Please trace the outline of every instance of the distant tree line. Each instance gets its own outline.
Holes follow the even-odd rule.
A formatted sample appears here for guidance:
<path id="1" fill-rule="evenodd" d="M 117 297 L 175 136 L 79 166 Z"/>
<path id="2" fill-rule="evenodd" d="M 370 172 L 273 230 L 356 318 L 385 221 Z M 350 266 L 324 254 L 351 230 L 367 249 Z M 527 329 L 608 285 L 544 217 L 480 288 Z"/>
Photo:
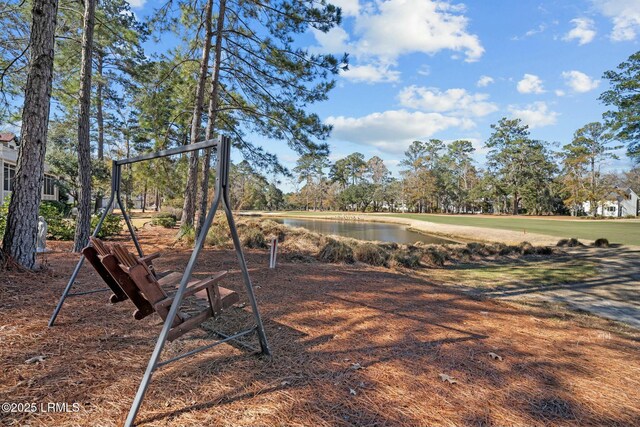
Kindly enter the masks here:
<path id="1" fill-rule="evenodd" d="M 361 153 L 354 153 L 331 164 L 325 154 L 310 154 L 300 157 L 294 170 L 300 188 L 286 196 L 286 206 L 291 209 L 390 212 L 404 211 L 423 213 L 492 213 L 499 214 L 564 215 L 595 214 L 596 207 L 610 195 L 623 192 L 627 187 L 640 191 L 639 168 L 623 173 L 606 172 L 607 161 L 617 158 L 616 151 L 621 147 L 612 128 L 598 122 L 589 123 L 576 131 L 571 142 L 565 145 L 557 152 L 550 150 L 548 143 L 532 138 L 529 129 L 521 120 L 503 118 L 491 127 L 493 132 L 484 144 L 486 150 L 486 163 L 482 169 L 473 159 L 475 149 L 470 141 L 457 140 L 447 144 L 440 140 L 414 141 L 409 147 L 400 163 L 400 177 L 393 178 L 381 158 L 375 156 L 367 160 Z M 589 202 L 590 212 L 584 212 L 584 202 Z"/>

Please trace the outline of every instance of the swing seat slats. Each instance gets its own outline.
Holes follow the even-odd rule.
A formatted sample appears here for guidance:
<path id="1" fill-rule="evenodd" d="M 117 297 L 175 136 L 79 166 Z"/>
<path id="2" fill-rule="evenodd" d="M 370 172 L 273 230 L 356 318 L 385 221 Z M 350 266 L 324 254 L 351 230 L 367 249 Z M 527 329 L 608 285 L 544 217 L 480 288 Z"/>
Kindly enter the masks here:
<path id="1" fill-rule="evenodd" d="M 140 258 L 136 257 L 120 244 L 107 245 L 99 239 L 92 237 L 90 245 L 82 251 L 113 292 L 112 303 L 129 298 L 137 308 L 134 312 L 134 318 L 139 320 L 155 312 L 166 322 L 168 314 L 174 299 L 173 295 L 163 288 L 175 288 L 182 280 L 182 273 L 172 272 L 158 279 L 151 268 L 151 260 L 158 258 L 161 254 L 155 254 Z M 172 322 L 168 337 L 169 342 L 195 328 L 208 319 L 217 316 L 225 309 L 240 301 L 237 292 L 217 285 L 228 273 L 224 271 L 202 280 L 194 280 L 188 283 L 184 293 L 184 297 L 192 296 L 208 302 L 207 308 L 191 316 L 178 311 Z"/>

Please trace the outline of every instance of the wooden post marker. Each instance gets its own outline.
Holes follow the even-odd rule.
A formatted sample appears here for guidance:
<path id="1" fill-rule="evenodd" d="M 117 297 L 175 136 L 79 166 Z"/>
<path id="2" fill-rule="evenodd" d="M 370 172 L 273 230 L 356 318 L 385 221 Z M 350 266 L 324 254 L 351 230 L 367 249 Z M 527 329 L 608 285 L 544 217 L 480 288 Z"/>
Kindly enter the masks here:
<path id="1" fill-rule="evenodd" d="M 270 269 L 274 269 L 276 265 L 277 249 L 278 244 L 278 240 L 277 238 L 273 238 L 270 247 L 270 258 L 269 267 Z"/>

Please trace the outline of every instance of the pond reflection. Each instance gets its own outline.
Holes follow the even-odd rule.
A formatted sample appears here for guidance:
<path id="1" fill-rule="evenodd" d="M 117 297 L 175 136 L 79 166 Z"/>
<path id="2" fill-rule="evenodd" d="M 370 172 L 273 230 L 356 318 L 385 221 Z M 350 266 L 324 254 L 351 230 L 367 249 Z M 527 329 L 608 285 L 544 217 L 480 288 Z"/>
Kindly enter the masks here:
<path id="1" fill-rule="evenodd" d="M 408 230 L 406 226 L 394 224 L 370 222 L 336 221 L 330 220 L 307 219 L 291 218 L 273 218 L 274 221 L 292 227 L 301 227 L 314 232 L 330 235 L 332 234 L 362 240 L 373 241 L 394 242 L 402 244 L 411 244 L 418 241 L 435 244 L 456 243 L 452 241 L 431 235 L 427 235 Z"/>

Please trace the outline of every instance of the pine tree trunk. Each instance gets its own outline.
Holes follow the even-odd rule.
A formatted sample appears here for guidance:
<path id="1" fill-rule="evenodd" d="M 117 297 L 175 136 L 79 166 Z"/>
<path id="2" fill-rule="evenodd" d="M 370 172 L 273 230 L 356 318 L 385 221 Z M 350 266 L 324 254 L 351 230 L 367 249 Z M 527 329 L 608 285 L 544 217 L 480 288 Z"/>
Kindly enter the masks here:
<path id="1" fill-rule="evenodd" d="M 145 182 L 143 194 L 142 207 L 142 212 L 144 213 L 146 209 L 147 199 L 147 183 Z"/>
<path id="2" fill-rule="evenodd" d="M 88 243 L 90 232 L 91 202 L 91 169 L 90 124 L 91 90 L 93 33 L 95 20 L 95 10 L 96 0 L 85 0 L 85 7 L 83 25 L 82 52 L 80 79 L 80 84 L 78 134 L 78 158 L 80 189 L 77 221 L 74 239 L 73 252 L 80 252 Z"/>
<path id="3" fill-rule="evenodd" d="M 222 59 L 222 37 L 224 26 L 224 19 L 226 8 L 226 0 L 220 0 L 216 29 L 216 39 L 214 63 L 214 73 L 211 81 L 211 85 L 208 109 L 208 119 L 205 137 L 206 140 L 213 138 L 216 119 L 217 115 L 219 94 L 219 81 L 220 67 Z M 207 214 L 208 202 L 208 189 L 209 175 L 211 156 L 211 149 L 206 149 L 203 157 L 202 166 L 202 179 L 200 187 L 198 217 L 196 236 L 200 233 L 201 227 L 205 220 Z M 210 41 L 213 34 L 209 32 L 207 36 Z M 212 0 L 210 0 L 208 6 L 212 9 Z M 211 31 L 211 24 L 206 28 Z"/>
<path id="4" fill-rule="evenodd" d="M 100 160 L 104 160 L 104 127 L 103 104 L 103 89 L 104 85 L 103 76 L 103 56 L 102 52 L 97 52 L 96 70 L 98 79 L 96 91 L 96 120 L 98 129 L 97 152 L 97 158 Z"/>
<path id="5" fill-rule="evenodd" d="M 44 165 L 49 117 L 53 69 L 55 30 L 58 0 L 33 0 L 32 19 L 30 38 L 30 64 L 25 89 L 25 96 L 22 116 L 21 139 L 13 191 L 8 210 L 6 229 L 3 240 L 3 249 L 0 253 L 0 259 L 10 258 L 19 265 L 29 269 L 34 268 L 35 262 L 38 210 L 41 199 L 41 191 L 43 183 Z"/>
<path id="6" fill-rule="evenodd" d="M 207 72 L 209 64 L 209 57 L 211 45 L 211 30 L 212 6 L 213 0 L 208 0 L 205 12 L 205 24 L 207 37 L 205 38 L 199 72 L 199 77 L 196 89 L 196 95 L 194 109 L 192 117 L 190 139 L 190 144 L 198 143 L 200 134 L 204 99 L 204 94 L 207 78 Z M 183 230 L 193 227 L 195 215 L 197 191 L 198 165 L 198 151 L 193 151 L 190 155 L 186 190 L 185 188 L 183 210 L 181 220 Z"/>
<path id="7" fill-rule="evenodd" d="M 104 84 L 103 79 L 103 56 L 102 52 L 97 52 L 96 70 L 98 77 L 96 92 L 96 120 L 98 129 L 97 152 L 97 157 L 99 161 L 104 161 L 104 127 L 103 104 L 103 88 Z M 95 211 L 98 212 L 102 206 L 102 201 L 103 195 L 99 188 L 96 192 Z"/>

